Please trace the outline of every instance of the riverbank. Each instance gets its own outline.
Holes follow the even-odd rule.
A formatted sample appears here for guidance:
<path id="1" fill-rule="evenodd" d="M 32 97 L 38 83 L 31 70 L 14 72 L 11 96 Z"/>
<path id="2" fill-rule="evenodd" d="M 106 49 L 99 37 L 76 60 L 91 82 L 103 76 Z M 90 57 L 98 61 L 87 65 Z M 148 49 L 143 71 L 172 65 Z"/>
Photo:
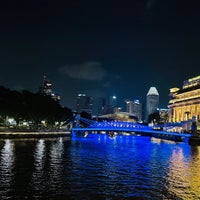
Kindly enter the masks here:
<path id="1" fill-rule="evenodd" d="M 18 131 L 10 130 L 5 131 L 7 130 L 3 131 L 1 131 L 0 134 L 0 139 L 11 138 L 45 138 L 60 137 L 64 137 L 68 136 L 68 138 L 71 134 L 71 132 L 69 131 L 61 131 L 63 130 L 55 131 L 24 131 L 16 130 Z"/>

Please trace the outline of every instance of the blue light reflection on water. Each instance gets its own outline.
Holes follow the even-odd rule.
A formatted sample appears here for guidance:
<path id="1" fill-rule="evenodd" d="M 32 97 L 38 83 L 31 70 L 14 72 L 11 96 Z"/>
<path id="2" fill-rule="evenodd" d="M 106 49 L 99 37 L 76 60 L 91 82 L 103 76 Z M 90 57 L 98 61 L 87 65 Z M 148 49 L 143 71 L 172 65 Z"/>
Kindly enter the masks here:
<path id="1" fill-rule="evenodd" d="M 172 198 L 176 197 L 176 191 L 168 191 L 169 182 L 166 178 L 170 170 L 172 158 L 175 152 L 181 152 L 184 158 L 183 163 L 187 163 L 190 157 L 190 145 L 183 143 L 177 143 L 166 141 L 164 142 L 158 139 L 152 139 L 148 137 L 122 136 L 118 136 L 111 138 L 106 135 L 90 134 L 87 138 L 81 137 L 77 137 L 73 138 L 73 145 L 80 145 L 72 155 L 76 161 L 76 164 L 85 172 L 82 176 L 81 182 L 88 183 L 88 188 L 92 187 L 89 180 L 97 177 L 96 183 L 99 185 L 99 188 L 103 188 L 103 191 L 96 191 L 105 195 L 118 195 L 123 197 L 132 196 L 148 198 L 152 197 L 160 199 L 166 198 L 165 196 Z M 92 177 L 88 177 L 88 173 Z M 181 162 L 176 164 L 182 164 Z"/>
<path id="2" fill-rule="evenodd" d="M 129 199 L 200 199 L 200 147 L 190 146 L 186 143 L 178 143 L 147 137 L 139 136 L 126 136 L 118 135 L 112 138 L 105 134 L 90 134 L 86 137 L 59 138 L 51 139 L 37 139 L 24 141 L 12 140 L 6 140 L 0 141 L 0 192 L 2 199 L 53 199 Z"/>

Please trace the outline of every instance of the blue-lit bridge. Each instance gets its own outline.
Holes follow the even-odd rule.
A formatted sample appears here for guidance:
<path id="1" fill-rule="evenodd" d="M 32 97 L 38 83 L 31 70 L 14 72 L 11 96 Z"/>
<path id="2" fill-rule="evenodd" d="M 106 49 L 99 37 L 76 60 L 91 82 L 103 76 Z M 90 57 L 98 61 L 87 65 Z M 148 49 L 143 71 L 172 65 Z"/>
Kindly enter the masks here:
<path id="1" fill-rule="evenodd" d="M 103 122 L 99 122 L 79 117 L 78 116 L 75 120 L 75 125 L 76 126 L 71 129 L 73 135 L 74 134 L 85 136 L 89 134 L 87 133 L 108 133 L 108 134 L 113 136 L 115 134 L 123 134 L 128 133 L 131 135 L 139 135 L 148 136 L 166 139 L 176 141 L 188 141 L 188 140 L 191 136 L 192 135 L 187 133 L 169 132 L 160 130 L 156 130 L 151 127 L 137 123 L 129 122 L 121 122 L 117 121 Z M 84 123 L 85 125 L 84 127 L 80 127 L 80 122 Z"/>

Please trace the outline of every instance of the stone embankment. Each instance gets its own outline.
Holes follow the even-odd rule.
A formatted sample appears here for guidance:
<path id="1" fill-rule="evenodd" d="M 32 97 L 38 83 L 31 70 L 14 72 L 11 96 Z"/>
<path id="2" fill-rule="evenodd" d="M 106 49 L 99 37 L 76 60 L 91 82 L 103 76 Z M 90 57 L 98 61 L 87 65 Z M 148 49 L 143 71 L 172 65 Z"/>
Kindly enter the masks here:
<path id="1" fill-rule="evenodd" d="M 64 137 L 72 135 L 70 134 L 72 133 L 68 130 L 42 130 L 38 131 L 32 130 L 21 130 L 5 129 L 0 131 L 0 139 L 2 138 L 6 139 L 4 138 L 43 138 L 60 137 Z"/>

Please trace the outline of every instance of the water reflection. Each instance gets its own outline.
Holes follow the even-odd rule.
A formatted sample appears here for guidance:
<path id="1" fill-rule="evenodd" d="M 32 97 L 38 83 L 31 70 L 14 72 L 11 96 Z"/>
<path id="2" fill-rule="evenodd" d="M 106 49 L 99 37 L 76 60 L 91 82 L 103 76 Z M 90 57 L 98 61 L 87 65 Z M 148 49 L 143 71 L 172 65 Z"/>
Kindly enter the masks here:
<path id="1" fill-rule="evenodd" d="M 41 172 L 42 171 L 44 167 L 45 153 L 45 143 L 43 139 L 39 140 L 36 146 L 36 149 L 34 154 L 35 160 L 35 167 L 37 172 Z"/>
<path id="2" fill-rule="evenodd" d="M 62 165 L 63 153 L 64 149 L 63 151 L 64 146 L 63 143 L 63 138 L 60 138 L 60 139 L 52 143 L 50 149 L 50 164 L 49 175 L 50 175 L 49 179 L 49 183 L 50 187 L 52 187 L 51 189 L 55 191 L 55 195 L 58 195 L 62 189 L 62 184 L 61 184 L 63 169 L 64 166 Z"/>
<path id="3" fill-rule="evenodd" d="M 15 160 L 14 149 L 14 144 L 13 142 L 9 140 L 5 140 L 5 143 L 2 149 L 0 159 L 0 196 L 2 200 L 4 199 L 8 199 L 6 198 L 11 195 L 12 194 L 10 194 L 14 177 L 13 169 Z"/>
<path id="4" fill-rule="evenodd" d="M 32 177 L 32 186 L 34 191 L 33 193 L 35 198 L 40 198 L 38 197 L 44 196 L 48 197 L 49 196 L 48 191 L 51 191 L 51 196 L 55 196 L 60 194 L 61 193 L 62 185 L 62 178 L 63 170 L 62 172 L 63 167 L 62 163 L 63 157 L 63 138 L 59 138 L 61 139 L 53 140 L 48 140 L 41 139 L 37 142 L 34 154 L 34 167 L 35 165 L 34 171 Z"/>
<path id="5" fill-rule="evenodd" d="M 35 193 L 38 194 L 44 189 L 44 184 L 42 183 L 44 175 L 44 171 L 45 155 L 45 150 L 46 148 L 44 139 L 41 139 L 37 142 L 34 154 L 34 165 L 35 169 L 32 176 L 32 182 L 33 188 Z"/>
<path id="6" fill-rule="evenodd" d="M 189 176 L 188 178 L 189 184 L 191 188 L 192 194 L 191 192 L 191 196 L 196 195 L 196 198 L 197 196 L 199 200 L 200 198 L 200 146 L 196 146 L 198 147 L 192 147 L 191 152 L 191 158 L 189 164 L 189 168 L 188 172 Z"/>
<path id="7" fill-rule="evenodd" d="M 170 194 L 178 199 L 188 199 L 193 200 L 200 199 L 200 170 L 199 165 L 200 167 L 200 162 L 199 147 L 194 147 L 198 149 L 198 153 L 194 154 L 196 155 L 192 157 L 191 152 L 186 151 L 190 149 L 190 145 L 189 147 L 184 149 L 180 147 L 178 147 L 173 150 L 171 158 L 169 162 L 170 163 L 169 170 L 167 178 L 168 184 L 167 182 L 167 187 L 169 191 Z"/>
<path id="8" fill-rule="evenodd" d="M 166 199 L 186 200 L 189 199 L 193 200 L 200 199 L 200 147 L 192 147 L 185 143 L 178 143 L 155 139 L 150 139 L 149 137 L 119 136 L 112 138 L 106 135 L 98 135 L 93 134 L 86 137 L 79 137 L 68 140 L 64 138 L 26 140 L 6 140 L 0 141 L 0 199 L 36 199 L 40 200 L 45 199 L 51 200 L 56 199 L 130 199 L 153 199 L 157 200 Z"/>

